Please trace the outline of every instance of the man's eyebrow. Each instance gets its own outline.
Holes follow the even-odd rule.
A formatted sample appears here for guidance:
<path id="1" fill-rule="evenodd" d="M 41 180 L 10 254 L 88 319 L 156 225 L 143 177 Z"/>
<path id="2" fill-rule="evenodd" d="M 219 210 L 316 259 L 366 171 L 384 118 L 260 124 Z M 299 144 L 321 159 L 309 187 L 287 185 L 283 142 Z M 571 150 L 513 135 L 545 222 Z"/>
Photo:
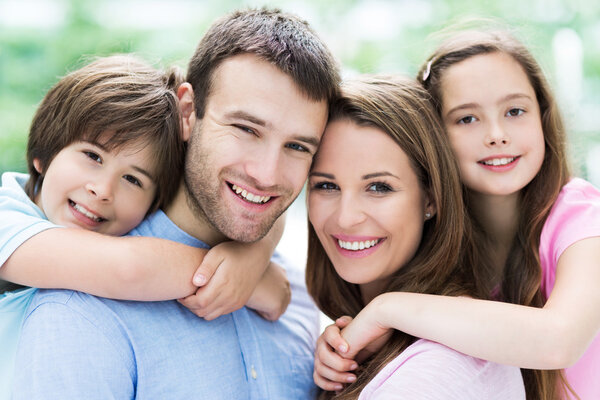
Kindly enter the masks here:
<path id="1" fill-rule="evenodd" d="M 309 175 L 309 177 L 321 177 L 329 179 L 335 179 L 334 175 L 320 172 L 310 172 Z"/>
<path id="2" fill-rule="evenodd" d="M 317 147 L 319 146 L 320 140 L 317 138 L 313 136 L 296 136 L 292 139 Z"/>
<path id="3" fill-rule="evenodd" d="M 237 110 L 225 114 L 225 117 L 229 119 L 240 119 L 248 121 L 252 123 L 263 127 L 267 127 L 268 126 L 267 122 L 247 112 L 241 110 Z"/>
<path id="4" fill-rule="evenodd" d="M 363 180 L 366 180 L 378 177 L 386 176 L 390 176 L 396 178 L 396 179 L 400 179 L 399 177 L 389 172 L 385 171 L 381 172 L 377 172 L 364 175 L 362 177 Z"/>

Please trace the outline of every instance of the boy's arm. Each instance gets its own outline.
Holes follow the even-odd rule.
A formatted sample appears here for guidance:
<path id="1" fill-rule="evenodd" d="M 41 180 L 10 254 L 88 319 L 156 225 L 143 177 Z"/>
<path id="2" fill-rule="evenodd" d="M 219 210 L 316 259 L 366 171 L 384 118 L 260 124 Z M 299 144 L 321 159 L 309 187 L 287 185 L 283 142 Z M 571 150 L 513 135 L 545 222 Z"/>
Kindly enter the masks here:
<path id="1" fill-rule="evenodd" d="M 574 364 L 582 355 L 600 330 L 600 292 L 597 288 L 600 281 L 600 236 L 578 241 L 565 250 L 559 259 L 555 285 L 550 297 L 542 309 L 492 301 L 408 293 L 385 293 L 374 299 L 343 331 L 343 337 L 351 347 L 345 356 L 352 358 L 363 347 L 388 329 L 398 329 L 414 336 L 436 341 L 461 352 L 475 357 L 500 363 L 533 369 L 562 369 Z"/>
<path id="2" fill-rule="evenodd" d="M 206 251 L 163 239 L 144 237 L 114 237 L 74 228 L 52 228 L 41 232 L 28 239 L 15 250 L 0 269 L 0 278 L 16 283 L 39 288 L 61 288 L 77 290 L 99 296 L 117 299 L 151 301 L 174 299 L 191 294 L 197 289 L 192 282 L 193 273 L 201 262 Z"/>
<path id="3" fill-rule="evenodd" d="M 279 218 L 266 236 L 262 239 L 253 243 L 225 242 L 213 247 L 206 256 L 202 264 L 194 276 L 194 283 L 200 287 L 195 294 L 179 301 L 197 315 L 209 320 L 234 311 L 246 305 L 256 310 L 267 319 L 276 320 L 285 310 L 289 302 L 291 294 L 288 281 L 280 267 L 269 261 L 283 233 L 285 222 L 285 214 Z"/>

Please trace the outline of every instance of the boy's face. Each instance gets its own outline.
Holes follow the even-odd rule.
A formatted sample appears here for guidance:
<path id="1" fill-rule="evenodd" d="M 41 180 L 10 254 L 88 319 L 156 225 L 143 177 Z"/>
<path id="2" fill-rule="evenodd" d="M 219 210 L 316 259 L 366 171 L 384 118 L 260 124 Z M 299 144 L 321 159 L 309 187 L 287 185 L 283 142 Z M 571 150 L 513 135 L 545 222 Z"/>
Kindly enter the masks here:
<path id="1" fill-rule="evenodd" d="M 41 171 L 38 160 L 34 160 L 34 166 L 44 177 L 42 188 L 36 196 L 36 203 L 43 211 L 51 222 L 68 227 L 75 227 L 116 236 L 125 234 L 140 223 L 145 216 L 155 197 L 156 185 L 152 177 L 153 169 L 151 146 L 133 146 L 109 151 L 101 145 L 83 141 L 78 141 L 67 146 L 58 153 L 45 171 Z"/>
<path id="2" fill-rule="evenodd" d="M 215 71 L 203 118 L 196 122 L 189 142 L 185 170 L 186 186 L 196 212 L 203 218 L 219 233 L 233 240 L 251 242 L 263 237 L 301 191 L 326 123 L 327 115 L 327 105 L 325 101 L 312 101 L 304 95 L 290 77 L 268 62 L 248 53 L 225 59 Z"/>

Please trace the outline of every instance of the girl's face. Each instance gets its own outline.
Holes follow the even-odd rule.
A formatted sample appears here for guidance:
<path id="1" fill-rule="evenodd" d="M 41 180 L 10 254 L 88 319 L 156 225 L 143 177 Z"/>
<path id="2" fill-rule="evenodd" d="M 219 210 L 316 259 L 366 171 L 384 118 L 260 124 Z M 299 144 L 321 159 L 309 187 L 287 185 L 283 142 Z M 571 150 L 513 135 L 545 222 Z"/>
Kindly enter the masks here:
<path id="1" fill-rule="evenodd" d="M 310 221 L 337 273 L 346 281 L 360 285 L 365 297 L 365 291 L 375 294 L 379 293 L 387 278 L 413 258 L 421 240 L 423 226 L 426 212 L 433 213 L 433 207 L 429 206 L 428 198 L 421 188 L 407 156 L 397 144 L 388 135 L 378 128 L 360 126 L 348 120 L 338 120 L 328 124 L 309 176 L 308 208 Z"/>
<path id="2" fill-rule="evenodd" d="M 540 169 L 544 158 L 545 148 L 539 107 L 534 90 L 521 65 L 508 54 L 496 52 L 471 57 L 448 68 L 442 78 L 442 116 L 461 170 L 461 177 L 466 186 L 476 192 L 489 195 L 510 195 L 518 192 L 534 178 Z"/>
<path id="3" fill-rule="evenodd" d="M 37 171 L 44 174 L 42 187 L 36 198 L 36 203 L 43 211 L 51 222 L 68 227 L 76 227 L 111 235 L 123 235 L 136 226 L 142 221 L 153 201 L 156 191 L 156 185 L 152 177 L 153 169 L 151 146 L 134 146 L 108 151 L 98 144 L 82 141 L 78 141 L 62 149 L 51 162 L 46 171 L 41 171 L 38 160 L 33 160 Z"/>

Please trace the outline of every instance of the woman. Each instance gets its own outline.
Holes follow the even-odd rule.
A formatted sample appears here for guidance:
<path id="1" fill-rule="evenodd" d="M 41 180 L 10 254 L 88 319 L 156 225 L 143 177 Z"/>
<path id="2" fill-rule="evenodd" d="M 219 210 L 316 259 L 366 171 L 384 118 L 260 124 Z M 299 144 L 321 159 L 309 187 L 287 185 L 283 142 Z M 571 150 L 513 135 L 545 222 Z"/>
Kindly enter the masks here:
<path id="1" fill-rule="evenodd" d="M 465 218 L 457 167 L 446 138 L 426 93 L 416 82 L 394 77 L 366 77 L 344 84 L 340 98 L 331 106 L 329 122 L 309 176 L 309 243 L 307 273 L 307 288 L 322 311 L 332 319 L 368 312 L 370 301 L 384 292 L 400 291 L 457 296 L 483 297 L 484 289 L 475 284 L 476 280 L 459 260 L 462 240 L 470 231 Z M 318 361 L 314 367 L 318 385 L 332 391 L 322 393 L 321 397 L 338 399 L 411 398 L 429 396 L 433 398 L 512 399 L 525 398 L 520 369 L 487 362 L 467 356 L 435 343 L 415 338 L 395 330 L 380 350 L 362 363 L 356 380 L 344 388 L 336 384 L 335 372 Z"/>

